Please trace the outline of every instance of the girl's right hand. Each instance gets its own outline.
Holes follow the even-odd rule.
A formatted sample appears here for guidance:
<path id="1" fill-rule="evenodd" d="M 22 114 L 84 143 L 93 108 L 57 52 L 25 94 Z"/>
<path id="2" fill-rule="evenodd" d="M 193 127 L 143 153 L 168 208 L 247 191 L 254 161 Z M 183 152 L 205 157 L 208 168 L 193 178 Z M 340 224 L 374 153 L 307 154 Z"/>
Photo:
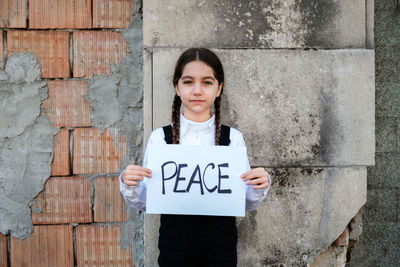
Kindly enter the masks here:
<path id="1" fill-rule="evenodd" d="M 132 186 L 137 186 L 139 182 L 143 180 L 143 176 L 150 178 L 152 177 L 151 174 L 151 170 L 137 165 L 128 165 L 126 168 L 122 177 L 122 181 L 125 185 Z"/>

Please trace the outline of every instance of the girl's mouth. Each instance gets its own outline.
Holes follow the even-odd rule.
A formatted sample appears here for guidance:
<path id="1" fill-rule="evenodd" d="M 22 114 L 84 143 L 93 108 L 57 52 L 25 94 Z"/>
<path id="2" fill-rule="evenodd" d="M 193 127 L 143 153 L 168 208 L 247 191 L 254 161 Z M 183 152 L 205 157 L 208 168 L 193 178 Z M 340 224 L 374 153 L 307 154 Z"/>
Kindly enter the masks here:
<path id="1" fill-rule="evenodd" d="M 190 102 L 197 103 L 201 103 L 206 101 L 203 100 L 191 100 Z"/>

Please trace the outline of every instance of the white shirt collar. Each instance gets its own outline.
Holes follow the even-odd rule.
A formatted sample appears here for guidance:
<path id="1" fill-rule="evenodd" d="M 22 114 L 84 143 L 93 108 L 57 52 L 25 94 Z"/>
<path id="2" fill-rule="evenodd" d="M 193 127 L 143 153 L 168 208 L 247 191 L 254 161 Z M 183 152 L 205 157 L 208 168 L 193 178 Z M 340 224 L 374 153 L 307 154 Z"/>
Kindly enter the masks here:
<path id="1" fill-rule="evenodd" d="M 213 128 L 214 127 L 215 115 L 213 114 L 209 120 L 202 122 L 195 122 L 188 119 L 184 117 L 182 113 L 180 115 L 180 132 L 183 137 L 189 128 L 196 131 L 201 130 L 210 130 L 210 132 Z"/>

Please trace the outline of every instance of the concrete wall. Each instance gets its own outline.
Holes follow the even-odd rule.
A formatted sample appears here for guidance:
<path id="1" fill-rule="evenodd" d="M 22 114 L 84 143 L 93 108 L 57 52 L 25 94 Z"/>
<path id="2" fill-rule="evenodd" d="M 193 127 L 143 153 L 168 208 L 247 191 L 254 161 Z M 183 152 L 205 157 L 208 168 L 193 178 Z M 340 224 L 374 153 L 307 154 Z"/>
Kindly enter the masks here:
<path id="1" fill-rule="evenodd" d="M 272 174 L 272 187 L 267 197 L 258 210 L 247 214 L 245 218 L 238 220 L 239 237 L 238 252 L 239 266 L 256 266 L 273 265 L 300 266 L 315 262 L 313 266 L 322 266 L 333 253 L 344 253 L 331 245 L 353 223 L 353 235 L 358 225 L 356 215 L 366 200 L 367 166 L 374 166 L 375 140 L 375 111 L 374 50 L 370 49 L 373 44 L 373 19 L 370 6 L 373 1 L 273 1 L 166 1 L 146 0 L 144 4 L 144 46 L 145 50 L 144 73 L 144 120 L 145 138 L 150 134 L 151 130 L 168 123 L 174 90 L 171 81 L 174 65 L 180 53 L 186 48 L 193 46 L 206 46 L 214 50 L 223 62 L 226 74 L 226 85 L 223 97 L 223 122 L 242 131 L 247 145 L 251 166 L 266 166 Z M 145 215 L 145 266 L 156 266 L 159 216 Z M 326 250 L 317 260 L 317 255 Z M 340 246 L 348 247 L 346 242 Z"/>

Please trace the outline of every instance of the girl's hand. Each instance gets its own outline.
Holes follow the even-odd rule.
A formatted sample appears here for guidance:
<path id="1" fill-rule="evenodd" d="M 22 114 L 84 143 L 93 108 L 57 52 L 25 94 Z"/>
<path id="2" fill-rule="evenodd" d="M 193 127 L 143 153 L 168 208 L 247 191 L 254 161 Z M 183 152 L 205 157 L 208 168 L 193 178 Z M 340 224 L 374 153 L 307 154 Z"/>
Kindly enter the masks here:
<path id="1" fill-rule="evenodd" d="M 151 170 L 137 165 L 128 165 L 126 168 L 124 173 L 122 177 L 122 181 L 125 185 L 132 186 L 137 186 L 139 182 L 143 180 L 143 176 L 150 178 L 152 177 L 151 174 Z"/>
<path id="2" fill-rule="evenodd" d="M 263 189 L 269 187 L 268 174 L 264 168 L 259 167 L 259 168 L 252 169 L 248 172 L 244 173 L 240 176 L 247 185 L 255 185 L 251 188 L 258 189 Z"/>

